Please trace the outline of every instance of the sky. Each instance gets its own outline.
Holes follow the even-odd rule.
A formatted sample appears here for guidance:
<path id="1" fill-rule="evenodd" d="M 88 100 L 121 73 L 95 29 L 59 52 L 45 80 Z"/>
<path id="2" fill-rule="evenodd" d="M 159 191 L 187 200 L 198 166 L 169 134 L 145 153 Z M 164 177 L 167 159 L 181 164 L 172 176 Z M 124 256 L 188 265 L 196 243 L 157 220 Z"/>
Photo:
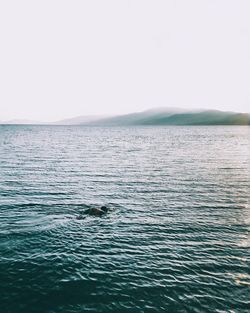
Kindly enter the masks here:
<path id="1" fill-rule="evenodd" d="M 121 114 L 165 106 L 189 108 L 204 108 L 250 112 L 250 0 L 101 0 L 21 0 L 1 0 L 0 8 L 0 120 L 21 119 L 30 119 L 42 121 L 52 121 L 74 116 L 96 114 L 100 115 Z"/>

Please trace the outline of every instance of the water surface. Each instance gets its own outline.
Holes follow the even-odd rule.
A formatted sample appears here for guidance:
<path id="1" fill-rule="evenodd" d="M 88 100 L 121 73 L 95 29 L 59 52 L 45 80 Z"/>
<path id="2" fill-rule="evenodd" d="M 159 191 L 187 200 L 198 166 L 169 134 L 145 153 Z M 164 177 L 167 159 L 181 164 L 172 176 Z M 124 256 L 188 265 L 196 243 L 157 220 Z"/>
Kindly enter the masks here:
<path id="1" fill-rule="evenodd" d="M 157 127 L 91 128 L 76 126 L 0 126 L 0 311 L 5 313 L 54 312 L 243 312 L 249 312 L 250 302 L 250 137 L 250 127 Z M 76 219 L 84 209 L 104 204 L 113 209 L 108 215 L 102 218 L 88 217 L 82 220 Z"/>

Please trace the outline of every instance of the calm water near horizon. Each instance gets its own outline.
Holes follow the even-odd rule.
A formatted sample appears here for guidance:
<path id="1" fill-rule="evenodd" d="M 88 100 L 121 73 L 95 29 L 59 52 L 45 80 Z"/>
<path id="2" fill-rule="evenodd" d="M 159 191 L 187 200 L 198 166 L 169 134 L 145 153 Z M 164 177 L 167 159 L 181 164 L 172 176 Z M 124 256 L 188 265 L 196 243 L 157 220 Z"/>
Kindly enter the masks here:
<path id="1" fill-rule="evenodd" d="M 0 127 L 0 312 L 8 313 L 125 312 L 250 312 L 250 127 L 197 126 L 187 127 L 144 127 L 90 128 L 78 126 L 4 126 Z M 89 217 L 79 221 L 78 216 L 87 208 L 105 204 L 113 210 L 103 218 Z"/>

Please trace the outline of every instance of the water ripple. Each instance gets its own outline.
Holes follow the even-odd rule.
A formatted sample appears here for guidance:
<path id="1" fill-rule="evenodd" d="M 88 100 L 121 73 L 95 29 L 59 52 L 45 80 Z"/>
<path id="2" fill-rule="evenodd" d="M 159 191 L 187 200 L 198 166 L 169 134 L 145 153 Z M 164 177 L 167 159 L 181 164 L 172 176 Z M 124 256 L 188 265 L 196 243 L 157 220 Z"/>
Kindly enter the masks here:
<path id="1" fill-rule="evenodd" d="M 152 127 L 106 128 L 29 126 L 0 126 L 0 296 L 0 312 L 29 312 L 48 313 L 75 312 L 249 312 L 250 260 L 250 196 L 250 155 L 249 144 L 250 132 L 248 127 Z M 112 209 L 104 218 L 89 217 L 78 219 L 85 209 L 105 204 Z"/>

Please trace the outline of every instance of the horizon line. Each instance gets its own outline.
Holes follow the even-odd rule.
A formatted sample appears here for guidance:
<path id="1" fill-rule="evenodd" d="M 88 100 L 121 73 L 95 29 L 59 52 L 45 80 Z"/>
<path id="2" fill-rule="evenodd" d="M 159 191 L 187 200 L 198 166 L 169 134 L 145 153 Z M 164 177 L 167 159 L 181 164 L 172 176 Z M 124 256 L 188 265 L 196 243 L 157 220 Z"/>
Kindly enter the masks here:
<path id="1" fill-rule="evenodd" d="M 162 106 L 155 108 L 151 108 L 143 110 L 132 111 L 125 113 L 121 113 L 99 114 L 89 114 L 83 115 L 85 114 L 75 115 L 70 117 L 66 117 L 58 119 L 54 119 L 50 121 L 48 120 L 41 120 L 26 118 L 14 118 L 5 120 L 0 120 L 0 124 L 3 125 L 5 124 L 14 125 L 16 121 L 16 125 L 26 124 L 29 125 L 49 124 L 48 125 L 61 122 L 68 120 L 80 118 L 97 118 L 97 117 L 101 119 L 104 118 L 109 118 L 121 116 L 125 116 L 127 115 L 153 111 L 169 110 L 174 109 L 179 110 L 183 110 L 183 112 L 189 112 L 210 111 L 214 111 L 226 113 L 245 114 L 250 114 L 250 110 L 248 113 L 247 111 L 241 112 L 243 111 L 226 110 L 210 108 L 201 108 L 203 107 L 195 108 L 189 108 L 174 106 Z"/>

